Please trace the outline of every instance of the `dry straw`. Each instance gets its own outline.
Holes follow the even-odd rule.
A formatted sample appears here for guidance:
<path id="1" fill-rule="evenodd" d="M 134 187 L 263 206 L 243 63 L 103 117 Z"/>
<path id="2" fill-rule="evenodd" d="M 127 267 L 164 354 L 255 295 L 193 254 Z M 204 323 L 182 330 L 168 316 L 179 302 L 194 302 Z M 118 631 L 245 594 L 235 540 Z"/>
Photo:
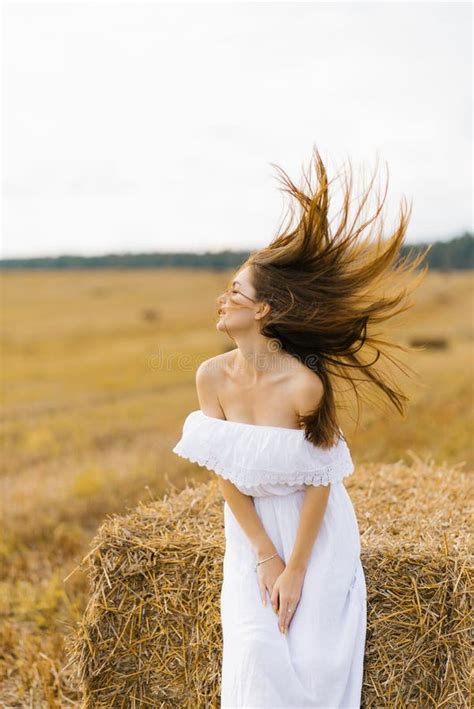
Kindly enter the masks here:
<path id="1" fill-rule="evenodd" d="M 218 707 L 221 657 L 220 592 L 224 546 L 222 499 L 215 478 L 208 483 L 188 486 L 179 494 L 175 489 L 161 501 L 139 505 L 125 516 L 108 518 L 98 531 L 90 552 L 80 564 L 89 563 L 90 596 L 84 617 L 66 643 L 72 664 L 76 667 L 83 694 L 83 707 Z M 361 529 L 362 555 L 368 590 L 368 617 L 362 707 L 439 707 L 456 709 L 469 706 L 469 666 L 472 649 L 472 617 L 473 537 L 471 524 L 472 476 L 461 464 L 452 468 L 424 461 L 410 452 L 412 463 L 359 465 L 354 476 L 345 482 L 353 501 Z"/>

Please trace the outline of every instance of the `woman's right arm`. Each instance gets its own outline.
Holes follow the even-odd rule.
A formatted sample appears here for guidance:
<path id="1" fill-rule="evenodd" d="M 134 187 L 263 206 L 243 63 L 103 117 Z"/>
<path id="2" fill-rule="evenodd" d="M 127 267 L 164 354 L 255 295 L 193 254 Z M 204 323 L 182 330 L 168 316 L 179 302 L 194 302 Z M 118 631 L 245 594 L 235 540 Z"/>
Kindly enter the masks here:
<path id="1" fill-rule="evenodd" d="M 223 496 L 240 526 L 248 538 L 255 552 L 258 561 L 277 552 L 276 548 L 266 532 L 256 511 L 252 497 L 243 493 L 229 480 L 218 475 L 219 486 Z M 221 372 L 217 358 L 212 358 L 200 364 L 196 373 L 196 388 L 201 411 L 206 415 L 221 419 L 226 419 L 219 401 L 217 393 L 219 378 Z"/>
<path id="2" fill-rule="evenodd" d="M 254 550 L 257 560 L 262 560 L 278 551 L 266 532 L 256 511 L 252 497 L 243 493 L 230 481 L 219 476 L 219 486 L 223 496 L 242 529 L 247 536 Z"/>

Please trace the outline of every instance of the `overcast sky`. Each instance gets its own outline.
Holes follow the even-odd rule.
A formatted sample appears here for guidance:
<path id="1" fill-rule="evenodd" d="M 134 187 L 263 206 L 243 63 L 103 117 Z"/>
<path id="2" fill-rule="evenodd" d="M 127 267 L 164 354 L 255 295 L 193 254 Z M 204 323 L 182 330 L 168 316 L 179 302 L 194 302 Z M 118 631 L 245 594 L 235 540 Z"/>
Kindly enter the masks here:
<path id="1" fill-rule="evenodd" d="M 298 184 L 303 166 L 308 165 L 314 145 L 320 150 L 331 177 L 350 160 L 360 174 L 358 194 L 379 161 L 379 184 L 384 185 L 388 168 L 389 188 L 386 204 L 386 230 L 395 223 L 402 195 L 414 204 L 406 242 L 446 239 L 472 227 L 472 3 L 406 2 L 291 2 L 285 3 L 131 3 L 105 2 L 3 3 L 2 106 L 2 256 L 7 257 L 135 251 L 253 249 L 265 245 L 275 233 L 285 213 L 286 197 L 279 189 L 275 162 Z"/>

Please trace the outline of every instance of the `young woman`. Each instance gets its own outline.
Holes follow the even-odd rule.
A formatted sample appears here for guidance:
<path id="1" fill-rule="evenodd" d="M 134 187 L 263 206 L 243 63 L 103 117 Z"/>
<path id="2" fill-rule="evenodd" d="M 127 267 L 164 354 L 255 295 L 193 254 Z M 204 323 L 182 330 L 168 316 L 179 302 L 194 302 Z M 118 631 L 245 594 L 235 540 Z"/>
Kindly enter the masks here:
<path id="1" fill-rule="evenodd" d="M 406 258 L 395 263 L 408 225 L 407 213 L 402 210 L 396 231 L 384 242 L 378 231 L 373 238 L 360 238 L 366 227 L 378 217 L 383 201 L 372 218 L 358 227 L 348 225 L 351 187 L 346 185 L 338 230 L 331 231 L 328 219 L 329 199 L 327 173 L 318 151 L 314 152 L 319 187 L 313 191 L 307 176 L 307 192 L 297 188 L 283 172 L 285 188 L 300 204 L 301 214 L 295 229 L 287 228 L 266 247 L 251 255 L 231 279 L 228 290 L 218 298 L 219 314 L 217 329 L 228 334 L 237 346 L 233 350 L 204 361 L 197 370 L 196 383 L 200 408 L 187 416 L 175 453 L 217 472 L 224 500 L 225 548 L 221 602 L 223 641 L 221 704 L 222 709 L 289 708 L 359 709 L 361 702 L 367 611 L 366 583 L 360 556 L 360 537 L 357 519 L 343 480 L 355 470 L 337 415 L 337 381 L 349 382 L 358 398 L 357 381 L 382 391 L 401 413 L 407 397 L 390 381 L 386 363 L 376 363 L 383 356 L 396 363 L 387 348 L 410 349 L 379 338 L 371 327 L 406 309 L 407 288 L 399 284 L 419 266 L 423 253 L 408 263 Z M 356 215 L 356 220 L 369 194 L 370 186 Z M 414 288 L 426 272 L 411 280 Z"/>

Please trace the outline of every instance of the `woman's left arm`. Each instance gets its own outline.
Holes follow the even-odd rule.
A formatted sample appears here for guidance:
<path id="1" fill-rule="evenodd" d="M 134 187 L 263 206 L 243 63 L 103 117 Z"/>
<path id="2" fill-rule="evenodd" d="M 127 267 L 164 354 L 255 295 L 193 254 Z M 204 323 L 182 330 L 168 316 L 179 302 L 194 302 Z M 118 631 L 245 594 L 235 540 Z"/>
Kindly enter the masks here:
<path id="1" fill-rule="evenodd" d="M 272 605 L 278 616 L 278 622 L 281 632 L 286 633 L 296 611 L 301 596 L 306 570 L 311 554 L 312 549 L 324 516 L 330 489 L 330 483 L 326 485 L 308 485 L 304 497 L 297 534 L 292 552 L 283 571 L 278 577 L 272 589 L 271 598 Z"/>
<path id="2" fill-rule="evenodd" d="M 302 506 L 299 525 L 293 549 L 290 557 L 288 560 L 286 568 L 300 573 L 304 573 L 307 567 L 313 546 L 323 519 L 326 508 L 330 490 L 331 482 L 326 485 L 308 485 L 304 495 L 303 505 Z"/>

